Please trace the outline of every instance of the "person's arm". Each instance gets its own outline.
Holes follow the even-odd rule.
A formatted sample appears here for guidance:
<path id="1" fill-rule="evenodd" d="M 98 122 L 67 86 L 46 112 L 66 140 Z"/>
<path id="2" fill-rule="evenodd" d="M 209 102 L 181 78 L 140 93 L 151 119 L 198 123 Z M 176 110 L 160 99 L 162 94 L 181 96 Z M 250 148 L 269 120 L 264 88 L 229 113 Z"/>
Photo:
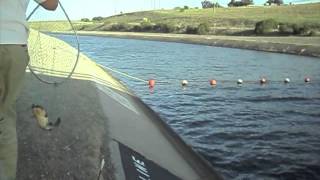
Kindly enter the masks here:
<path id="1" fill-rule="evenodd" d="M 52 10 L 52 11 L 56 10 L 56 9 L 58 5 L 58 1 L 60 0 L 46 0 L 41 3 L 40 4 L 41 6 L 48 10 Z"/>

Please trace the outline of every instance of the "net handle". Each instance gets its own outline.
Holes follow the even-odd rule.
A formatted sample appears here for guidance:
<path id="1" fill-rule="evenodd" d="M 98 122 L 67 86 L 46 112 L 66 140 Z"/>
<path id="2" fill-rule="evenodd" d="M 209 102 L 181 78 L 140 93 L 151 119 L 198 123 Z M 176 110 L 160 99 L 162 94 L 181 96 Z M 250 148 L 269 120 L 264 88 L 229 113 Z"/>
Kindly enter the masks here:
<path id="1" fill-rule="evenodd" d="M 74 72 L 79 60 L 80 52 L 80 45 L 78 35 L 73 25 L 73 24 L 70 19 L 61 2 L 59 0 L 58 3 L 67 19 L 71 27 L 76 39 L 77 49 L 77 53 L 76 60 L 75 64 L 73 68 L 69 74 L 65 79 L 60 82 L 49 82 L 44 80 L 37 76 L 35 72 L 34 72 L 29 64 L 28 67 L 29 65 L 29 70 L 35 75 L 37 79 L 44 83 L 49 84 L 53 84 L 57 85 L 62 83 L 69 79 L 71 79 L 70 78 Z M 29 15 L 28 14 L 27 21 L 28 21 L 41 5 L 42 4 L 38 4 L 32 11 Z"/>

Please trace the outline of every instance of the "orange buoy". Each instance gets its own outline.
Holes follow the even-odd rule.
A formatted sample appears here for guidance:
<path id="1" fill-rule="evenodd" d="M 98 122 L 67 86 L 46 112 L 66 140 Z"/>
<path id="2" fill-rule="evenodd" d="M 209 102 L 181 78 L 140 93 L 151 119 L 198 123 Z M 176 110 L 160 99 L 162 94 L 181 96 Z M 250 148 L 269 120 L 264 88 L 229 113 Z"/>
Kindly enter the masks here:
<path id="1" fill-rule="evenodd" d="M 155 85 L 155 80 L 154 79 L 150 79 L 149 82 L 149 88 L 153 88 Z"/>
<path id="2" fill-rule="evenodd" d="M 267 79 L 265 78 L 261 78 L 260 80 L 260 84 L 266 84 L 267 83 Z"/>
<path id="3" fill-rule="evenodd" d="M 216 86 L 217 85 L 217 81 L 213 79 L 211 80 L 210 81 L 210 85 L 212 86 Z"/>
<path id="4" fill-rule="evenodd" d="M 182 80 L 181 83 L 182 86 L 187 86 L 188 85 L 188 81 L 186 80 Z"/>
<path id="5" fill-rule="evenodd" d="M 307 83 L 311 81 L 311 79 L 307 77 L 303 80 Z"/>

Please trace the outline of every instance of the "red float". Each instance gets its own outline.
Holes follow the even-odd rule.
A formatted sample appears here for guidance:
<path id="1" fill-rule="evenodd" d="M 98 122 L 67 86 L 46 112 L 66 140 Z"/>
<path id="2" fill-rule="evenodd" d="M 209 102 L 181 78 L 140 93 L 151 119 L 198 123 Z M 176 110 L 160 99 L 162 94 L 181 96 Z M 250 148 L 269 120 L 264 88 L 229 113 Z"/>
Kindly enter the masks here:
<path id="1" fill-rule="evenodd" d="M 213 86 L 217 85 L 217 81 L 213 79 L 211 80 L 210 81 L 210 85 Z"/>
<path id="2" fill-rule="evenodd" d="M 149 82 L 149 88 L 153 88 L 155 85 L 155 80 L 154 79 L 150 79 Z"/>

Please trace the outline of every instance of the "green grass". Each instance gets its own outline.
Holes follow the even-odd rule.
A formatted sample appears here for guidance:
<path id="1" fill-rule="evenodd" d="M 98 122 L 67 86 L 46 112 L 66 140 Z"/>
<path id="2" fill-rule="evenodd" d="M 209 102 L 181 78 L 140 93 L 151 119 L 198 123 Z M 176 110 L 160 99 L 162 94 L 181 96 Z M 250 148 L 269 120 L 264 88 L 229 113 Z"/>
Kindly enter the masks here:
<path id="1" fill-rule="evenodd" d="M 197 26 L 202 23 L 207 23 L 210 29 L 215 31 L 216 34 L 230 34 L 247 30 L 254 29 L 256 23 L 259 21 L 271 18 L 281 23 L 293 23 L 301 25 L 307 24 L 311 24 L 320 30 L 320 3 L 316 3 L 312 4 L 293 5 L 275 6 L 260 6 L 225 8 L 216 8 L 215 14 L 212 9 L 189 9 L 182 12 L 178 10 L 162 10 L 148 11 L 129 13 L 104 18 L 104 20 L 100 22 L 82 22 L 78 21 L 74 23 L 78 30 L 95 30 L 102 31 L 107 30 L 112 24 L 121 23 L 133 26 L 138 25 L 143 21 L 143 18 L 147 18 L 152 24 L 164 23 L 178 27 Z M 53 31 L 69 30 L 70 26 L 65 22 L 56 21 L 54 22 L 45 22 L 46 29 Z M 31 23 L 31 27 L 36 27 L 38 23 Z"/>
<path id="2" fill-rule="evenodd" d="M 208 22 L 211 26 L 215 24 L 216 26 L 225 27 L 252 27 L 257 22 L 265 19 L 272 18 L 279 22 L 294 23 L 315 23 L 319 24 L 320 16 L 320 3 L 310 4 L 288 6 L 256 7 L 255 6 L 249 7 L 227 8 L 217 8 L 214 14 L 212 9 L 190 9 L 183 12 L 176 10 L 166 10 L 150 11 L 131 13 L 110 17 L 103 20 L 107 23 L 137 23 L 141 22 L 144 17 L 148 18 L 152 22 L 156 23 L 163 22 L 161 23 L 184 24 L 199 24 L 203 22 Z"/>

